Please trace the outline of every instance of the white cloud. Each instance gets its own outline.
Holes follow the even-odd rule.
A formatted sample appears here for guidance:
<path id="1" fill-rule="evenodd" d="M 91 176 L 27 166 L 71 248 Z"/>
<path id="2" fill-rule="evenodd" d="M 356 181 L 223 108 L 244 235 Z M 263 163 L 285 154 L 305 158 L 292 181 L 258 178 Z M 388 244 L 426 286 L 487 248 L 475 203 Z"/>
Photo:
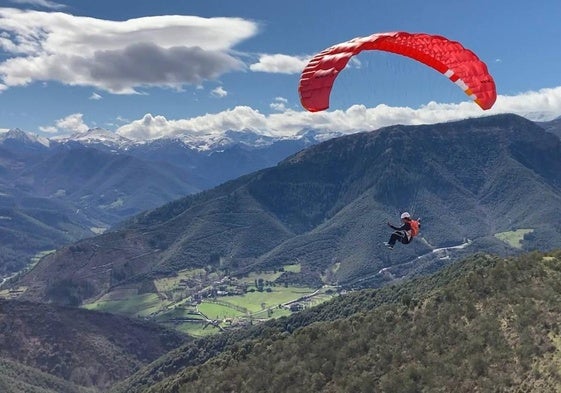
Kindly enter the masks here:
<path id="1" fill-rule="evenodd" d="M 91 96 L 88 98 L 91 100 L 101 100 L 103 97 L 97 93 L 95 92 L 93 92 Z"/>
<path id="2" fill-rule="evenodd" d="M 28 5 L 41 7 L 49 9 L 57 10 L 61 9 L 66 8 L 66 5 L 58 3 L 48 0 L 10 0 L 12 3 L 24 5 Z"/>
<path id="3" fill-rule="evenodd" d="M 287 110 L 286 103 L 287 105 L 288 101 L 286 98 L 280 97 L 276 97 L 273 103 L 270 104 L 270 108 L 274 110 L 279 112 L 283 112 Z"/>
<path id="4" fill-rule="evenodd" d="M 246 106 L 238 106 L 233 109 L 221 112 L 217 114 L 209 114 L 189 119 L 169 120 L 162 116 L 154 116 L 151 114 L 146 114 L 143 118 L 122 126 L 117 131 L 117 133 L 128 138 L 137 140 L 152 139 L 163 137 L 179 135 L 187 131 L 192 134 L 195 134 L 202 138 L 217 135 L 226 130 L 234 130 L 249 129 L 261 132 L 266 132 L 267 126 L 267 118 L 258 111 Z"/>
<path id="5" fill-rule="evenodd" d="M 40 127 L 40 130 L 46 133 L 54 134 L 55 133 L 65 134 L 72 133 L 80 132 L 85 132 L 90 128 L 83 122 L 83 114 L 79 113 L 75 113 L 67 116 L 64 118 L 56 120 L 55 125 L 53 126 L 48 126 Z"/>
<path id="6" fill-rule="evenodd" d="M 112 21 L 72 15 L 58 12 L 25 11 L 8 8 L 0 8 L 0 50 L 10 54 L 8 59 L 0 63 L 0 86 L 21 86 L 37 81 L 56 81 L 69 85 L 91 86 L 114 93 L 135 93 L 142 87 L 166 87 L 178 89 L 187 84 L 200 85 L 203 81 L 215 79 L 224 73 L 245 69 L 244 63 L 232 54 L 232 48 L 240 42 L 256 34 L 258 30 L 257 23 L 239 18 L 207 18 L 177 15 L 144 17 L 122 21 Z"/>
<path id="7" fill-rule="evenodd" d="M 483 111 L 474 102 L 464 102 L 457 104 L 449 104 L 432 102 L 418 108 L 400 107 L 391 107 L 383 104 L 369 109 L 362 105 L 355 105 L 345 110 L 324 111 L 313 113 L 288 109 L 280 113 L 265 114 L 246 106 L 239 106 L 223 112 L 186 119 L 169 120 L 162 116 L 145 115 L 142 119 L 133 121 L 120 127 L 116 132 L 130 139 L 141 140 L 180 135 L 187 132 L 202 138 L 219 135 L 226 130 L 250 130 L 267 135 L 276 136 L 292 136 L 305 129 L 314 129 L 330 132 L 352 133 L 373 130 L 386 126 L 398 124 L 416 125 L 421 124 L 431 124 L 474 117 L 479 117 L 502 113 L 515 113 L 536 121 L 544 121 L 553 119 L 561 115 L 561 86 L 509 96 L 499 96 L 492 110 Z M 280 97 L 274 101 L 280 105 L 284 104 L 284 99 Z"/>
<path id="8" fill-rule="evenodd" d="M 288 74 L 296 74 L 301 72 L 307 64 L 310 58 L 304 57 L 290 56 L 282 54 L 264 54 L 259 57 L 259 62 L 250 65 L 250 70 L 257 72 L 279 73 Z"/>
<path id="9" fill-rule="evenodd" d="M 61 130 L 66 130 L 76 132 L 83 132 L 87 131 L 89 127 L 84 123 L 83 118 L 83 114 L 79 113 L 75 113 L 68 116 L 62 119 L 56 120 L 56 127 Z"/>
<path id="10" fill-rule="evenodd" d="M 537 91 L 530 91 L 511 96 L 499 96 L 495 105 L 490 111 L 492 113 L 516 113 L 535 121 L 545 121 L 553 119 L 561 115 L 561 86 L 553 88 L 544 88 Z"/>
<path id="11" fill-rule="evenodd" d="M 228 92 L 221 86 L 219 86 L 212 90 L 211 95 L 215 96 L 216 97 L 222 98 L 228 95 Z"/>
<path id="12" fill-rule="evenodd" d="M 56 127 L 52 126 L 41 126 L 39 127 L 40 131 L 41 131 L 48 134 L 54 134 L 58 133 L 58 129 Z"/>

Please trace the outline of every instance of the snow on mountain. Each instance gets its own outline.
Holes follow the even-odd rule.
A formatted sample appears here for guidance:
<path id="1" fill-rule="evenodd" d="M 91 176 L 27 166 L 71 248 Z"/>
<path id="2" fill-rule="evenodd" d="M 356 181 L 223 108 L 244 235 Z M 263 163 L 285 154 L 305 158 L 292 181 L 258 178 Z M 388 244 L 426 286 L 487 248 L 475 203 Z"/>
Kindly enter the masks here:
<path id="1" fill-rule="evenodd" d="M 18 128 L 14 128 L 6 131 L 0 132 L 0 143 L 3 143 L 7 141 L 14 141 L 29 145 L 38 144 L 49 147 L 50 143 L 49 139 L 41 136 L 28 133 Z"/>
<path id="2" fill-rule="evenodd" d="M 136 141 L 110 131 L 100 128 L 94 128 L 84 132 L 76 133 L 69 136 L 57 136 L 49 138 L 33 135 L 19 129 L 13 129 L 8 131 L 0 132 L 0 143 L 7 139 L 40 143 L 48 147 L 52 143 L 59 144 L 78 143 L 83 145 L 101 147 L 111 150 L 128 150 L 133 147 L 148 145 L 165 141 L 183 144 L 187 148 L 202 152 L 211 152 L 222 151 L 232 146 L 243 146 L 249 148 L 261 148 L 270 146 L 279 141 L 298 140 L 305 140 L 311 143 L 323 141 L 340 135 L 339 133 L 329 134 L 315 130 L 304 130 L 297 134 L 289 137 L 275 137 L 248 130 L 235 131 L 231 129 L 221 133 L 204 134 L 186 131 L 173 137 L 168 137 L 145 141 Z"/>
<path id="3" fill-rule="evenodd" d="M 341 132 L 331 131 L 320 131 L 313 129 L 304 129 L 296 134 L 295 138 L 308 140 L 311 143 L 322 142 L 334 138 L 339 137 L 345 134 Z"/>
<path id="4" fill-rule="evenodd" d="M 84 132 L 75 133 L 70 136 L 55 138 L 59 143 L 77 142 L 86 145 L 103 145 L 110 148 L 125 149 L 134 142 L 131 140 L 115 133 L 101 128 L 94 128 Z"/>
<path id="5" fill-rule="evenodd" d="M 235 145 L 242 145 L 248 147 L 258 148 L 272 145 L 274 142 L 287 138 L 276 138 L 257 133 L 249 130 L 239 131 L 228 130 L 219 134 L 207 134 L 203 135 L 199 134 L 186 132 L 180 135 L 176 136 L 176 138 L 186 145 L 201 152 L 206 151 L 212 151 L 223 150 L 228 147 Z M 299 138 L 290 138 L 294 140 Z"/>
<path id="6" fill-rule="evenodd" d="M 294 135 L 278 137 L 263 134 L 248 130 L 236 131 L 232 130 L 228 130 L 220 134 L 207 134 L 203 135 L 196 133 L 192 133 L 186 132 L 174 138 L 191 148 L 202 152 L 206 151 L 211 152 L 224 150 L 229 147 L 237 145 L 249 148 L 261 148 L 270 146 L 279 141 L 296 141 L 300 140 L 305 141 L 311 144 L 330 139 L 342 135 L 342 133 L 321 131 L 310 129 L 306 129 Z"/>

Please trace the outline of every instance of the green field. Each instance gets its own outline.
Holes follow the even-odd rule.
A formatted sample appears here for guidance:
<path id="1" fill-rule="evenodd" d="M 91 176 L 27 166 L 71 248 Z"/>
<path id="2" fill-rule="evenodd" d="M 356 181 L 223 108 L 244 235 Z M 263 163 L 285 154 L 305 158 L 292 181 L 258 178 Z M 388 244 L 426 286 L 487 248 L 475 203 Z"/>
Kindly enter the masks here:
<path id="1" fill-rule="evenodd" d="M 210 319 L 222 319 L 238 317 L 242 317 L 246 315 L 246 314 L 240 311 L 230 307 L 226 305 L 212 303 L 205 301 L 198 306 L 198 310 L 205 315 Z"/>
<path id="2" fill-rule="evenodd" d="M 333 295 L 322 290 L 309 299 L 301 299 L 314 293 L 316 289 L 312 288 L 278 285 L 273 282 L 285 272 L 300 273 L 300 264 L 285 265 L 283 271 L 277 271 L 253 273 L 241 279 L 231 279 L 216 271 L 208 272 L 203 269 L 182 270 L 176 276 L 153 280 L 158 293 L 150 293 L 138 294 L 138 288 L 133 287 L 120 288 L 106 294 L 95 302 L 85 305 L 84 308 L 137 317 L 149 317 L 157 322 L 194 336 L 200 336 L 216 333 L 222 328 L 244 325 L 253 321 L 275 318 L 291 314 L 286 304 L 298 301 L 305 307 L 310 307 L 330 299 Z M 214 286 L 228 293 L 239 293 L 241 287 L 248 291 L 243 294 L 219 296 L 215 293 L 210 298 L 208 292 Z M 195 293 L 199 297 L 198 304 L 192 304 L 192 297 Z M 212 326 L 211 322 L 221 327 Z"/>
<path id="3" fill-rule="evenodd" d="M 216 333 L 218 329 L 208 325 L 204 317 L 196 313 L 195 308 L 191 307 L 187 308 L 181 307 L 172 307 L 157 314 L 154 320 L 156 322 L 179 331 L 198 337 L 210 334 Z"/>
<path id="4" fill-rule="evenodd" d="M 172 326 L 177 330 L 195 337 L 201 337 L 211 335 L 219 332 L 219 330 L 215 327 L 203 324 L 204 323 L 184 323 L 177 326 Z"/>
<path id="5" fill-rule="evenodd" d="M 161 310 L 169 302 L 163 301 L 156 293 L 146 293 L 148 294 L 134 295 L 122 300 L 102 300 L 92 303 L 84 305 L 84 308 L 92 310 L 103 311 L 130 316 L 134 316 L 141 317 L 148 316 Z"/>
<path id="6" fill-rule="evenodd" d="M 276 286 L 271 288 L 271 292 L 264 291 L 262 292 L 257 291 L 253 292 L 249 292 L 242 296 L 234 296 L 221 298 L 226 302 L 230 304 L 248 309 L 252 313 L 260 311 L 264 309 L 277 306 L 297 299 L 303 296 L 311 294 L 314 290 L 313 288 L 291 287 Z"/>
<path id="7" fill-rule="evenodd" d="M 180 286 L 182 280 L 184 280 L 200 276 L 205 274 L 205 269 L 186 269 L 178 272 L 176 276 L 170 277 L 154 280 L 154 283 L 159 292 L 177 290 Z"/>
<path id="8" fill-rule="evenodd" d="M 533 229 L 518 229 L 518 230 L 496 233 L 495 236 L 500 240 L 508 244 L 512 247 L 517 248 L 522 248 L 522 242 L 524 235 L 533 232 Z"/>

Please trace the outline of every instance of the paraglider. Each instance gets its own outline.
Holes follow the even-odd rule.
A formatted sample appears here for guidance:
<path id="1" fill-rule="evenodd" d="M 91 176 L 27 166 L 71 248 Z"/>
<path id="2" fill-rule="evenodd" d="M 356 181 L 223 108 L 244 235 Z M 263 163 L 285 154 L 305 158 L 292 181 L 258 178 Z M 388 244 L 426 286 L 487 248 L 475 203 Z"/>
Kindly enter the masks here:
<path id="1" fill-rule="evenodd" d="M 418 235 L 421 226 L 420 219 L 412 219 L 410 213 L 406 212 L 403 212 L 400 217 L 402 225 L 398 227 L 393 225 L 389 221 L 387 225 L 396 231 L 392 233 L 388 242 L 384 243 L 389 249 L 393 249 L 397 241 L 401 242 L 403 244 L 409 244 L 414 237 Z"/>
<path id="2" fill-rule="evenodd" d="M 332 46 L 315 55 L 309 62 L 302 72 L 298 89 L 302 106 L 307 110 L 313 112 L 321 111 L 328 108 L 330 95 L 334 83 L 339 73 L 345 68 L 351 57 L 356 55 L 365 50 L 377 50 L 395 53 L 411 58 L 431 67 L 444 75 L 458 86 L 484 110 L 491 109 L 496 99 L 496 88 L 493 78 L 489 73 L 486 64 L 479 59 L 476 54 L 465 48 L 458 42 L 450 40 L 442 36 L 422 33 L 392 32 L 374 34 L 367 37 L 358 37 L 346 42 L 340 43 Z"/>

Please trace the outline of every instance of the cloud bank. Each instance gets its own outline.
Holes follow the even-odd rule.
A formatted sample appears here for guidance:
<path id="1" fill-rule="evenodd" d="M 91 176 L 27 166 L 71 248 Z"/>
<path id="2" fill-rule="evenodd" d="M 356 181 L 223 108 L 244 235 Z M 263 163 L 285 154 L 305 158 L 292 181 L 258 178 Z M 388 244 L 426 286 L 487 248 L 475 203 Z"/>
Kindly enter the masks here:
<path id="1" fill-rule="evenodd" d="M 142 119 L 133 121 L 118 128 L 116 132 L 121 135 L 134 140 L 143 140 L 187 134 L 204 138 L 218 135 L 227 130 L 248 130 L 266 135 L 280 137 L 292 137 L 303 130 L 312 129 L 328 132 L 353 133 L 373 130 L 386 126 L 398 124 L 411 125 L 430 124 L 502 113 L 515 113 L 535 121 L 544 121 L 551 120 L 561 115 L 561 86 L 509 96 L 500 95 L 492 109 L 485 112 L 471 101 L 454 104 L 432 102 L 418 108 L 396 107 L 381 105 L 371 108 L 361 105 L 355 105 L 345 110 L 326 111 L 313 113 L 287 108 L 288 100 L 278 96 L 271 105 L 273 109 L 281 112 L 266 114 L 247 106 L 239 106 L 222 112 L 186 119 L 171 120 L 159 115 L 146 114 Z"/>
<path id="2" fill-rule="evenodd" d="M 166 87 L 178 89 L 187 84 L 199 84 L 204 81 L 215 79 L 226 73 L 245 69 L 246 65 L 232 54 L 232 47 L 258 33 L 258 25 L 254 22 L 238 18 L 215 17 L 211 18 L 176 15 L 143 17 L 124 21 L 109 21 L 57 12 L 26 11 L 8 8 L 0 8 L 0 50 L 11 56 L 0 64 L 0 91 L 15 86 L 23 86 L 36 81 L 56 81 L 67 85 L 90 86 L 113 93 L 124 94 L 136 93 L 141 87 Z"/>
<path id="3" fill-rule="evenodd" d="M 101 93 L 130 94 L 139 93 L 141 88 L 160 87 L 180 90 L 186 85 L 200 86 L 203 81 L 218 79 L 226 73 L 245 70 L 281 74 L 298 74 L 305 66 L 310 57 L 279 54 L 259 54 L 257 62 L 247 65 L 240 58 L 249 56 L 233 50 L 238 44 L 256 35 L 260 27 L 255 21 L 230 17 L 203 18 L 194 16 L 174 15 L 145 17 L 119 21 L 112 21 L 72 15 L 60 12 L 43 12 L 0 7 L 0 54 L 5 54 L 0 59 L 0 91 L 38 81 L 53 81 L 72 86 L 89 86 Z M 269 106 L 272 113 L 266 114 L 248 106 L 237 106 L 222 112 L 185 119 L 169 119 L 162 115 L 148 113 L 136 120 L 115 119 L 115 123 L 122 124 L 116 132 L 131 139 L 141 140 L 172 136 L 188 133 L 202 138 L 217 135 L 227 130 L 248 130 L 272 136 L 290 137 L 305 129 L 349 133 L 367 131 L 394 124 L 428 124 L 500 113 L 516 113 L 533 120 L 549 120 L 561 115 L 561 86 L 509 96 L 499 96 L 492 110 L 484 112 L 472 102 L 453 104 L 431 102 L 418 108 L 356 105 L 346 109 L 311 113 L 301 110 L 299 103 L 277 96 Z M 48 133 L 61 133 L 88 129 L 81 113 L 74 113 L 47 126 L 41 127 L 41 131 Z M 62 8 L 61 4 L 48 0 L 12 0 L 13 3 L 33 5 L 54 9 Z M 209 94 L 216 98 L 228 97 L 230 92 L 219 85 Z M 97 92 L 90 95 L 90 100 L 99 100 L 104 97 Z M 353 58 L 349 66 L 360 68 L 361 63 Z"/>

